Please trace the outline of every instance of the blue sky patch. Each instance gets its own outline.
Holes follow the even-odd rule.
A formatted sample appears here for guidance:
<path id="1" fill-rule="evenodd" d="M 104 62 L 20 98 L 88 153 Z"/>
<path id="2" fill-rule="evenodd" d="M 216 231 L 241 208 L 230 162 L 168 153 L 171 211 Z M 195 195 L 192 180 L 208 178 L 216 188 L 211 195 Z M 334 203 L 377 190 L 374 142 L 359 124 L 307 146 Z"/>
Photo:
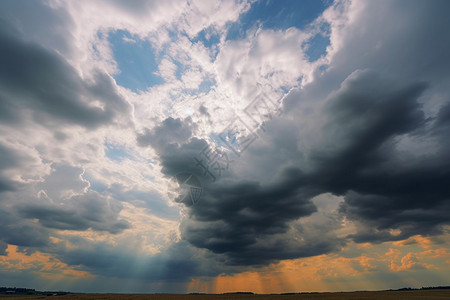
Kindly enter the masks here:
<path id="1" fill-rule="evenodd" d="M 220 35 L 215 32 L 210 27 L 206 29 L 204 29 L 198 33 L 196 37 L 192 39 L 191 40 L 192 43 L 201 42 L 203 43 L 205 47 L 209 48 L 219 43 L 220 41 Z"/>
<path id="2" fill-rule="evenodd" d="M 189 95 L 196 95 L 204 93 L 208 93 L 216 84 L 216 80 L 213 78 L 203 78 L 203 80 L 200 84 L 197 89 L 187 89 L 183 90 L 183 92 Z"/>
<path id="3" fill-rule="evenodd" d="M 177 66 L 177 70 L 175 71 L 175 75 L 178 80 L 181 80 L 182 75 L 187 71 L 189 67 L 180 63 L 180 62 L 176 60 L 172 60 L 173 63 Z"/>
<path id="4" fill-rule="evenodd" d="M 147 90 L 150 87 L 164 83 L 164 81 L 161 77 L 157 75 L 159 58 L 156 54 L 155 50 L 148 41 L 142 40 L 132 35 L 128 32 L 123 30 L 118 30 L 109 33 L 108 37 L 114 57 L 120 70 L 120 73 L 115 75 L 114 78 L 118 84 L 135 92 Z"/>
<path id="5" fill-rule="evenodd" d="M 112 160 L 120 162 L 124 159 L 129 159 L 133 158 L 131 156 L 126 150 L 123 146 L 119 146 L 110 144 L 109 143 L 105 143 L 105 152 L 107 157 Z"/>
<path id="6" fill-rule="evenodd" d="M 322 55 L 326 54 L 326 49 L 329 44 L 330 46 L 330 42 L 329 37 L 321 34 L 317 34 L 308 41 L 308 47 L 305 52 L 310 62 L 313 62 L 319 59 Z"/>
<path id="7" fill-rule="evenodd" d="M 242 15 L 237 22 L 232 24 L 229 29 L 227 36 L 227 40 L 241 39 L 245 37 L 247 31 L 253 27 L 258 26 L 262 26 L 263 29 L 269 29 L 284 30 L 293 27 L 301 29 L 313 21 L 328 7 L 332 4 L 332 1 L 326 0 L 304 0 L 300 1 L 284 0 L 263 0 L 253 4 L 248 12 Z"/>
<path id="8" fill-rule="evenodd" d="M 88 181 L 90 185 L 89 188 L 91 190 L 101 193 L 105 191 L 108 187 L 107 185 L 99 181 L 93 179 L 93 178 L 89 173 L 88 171 L 85 171 L 82 176 L 83 178 L 84 179 Z"/>

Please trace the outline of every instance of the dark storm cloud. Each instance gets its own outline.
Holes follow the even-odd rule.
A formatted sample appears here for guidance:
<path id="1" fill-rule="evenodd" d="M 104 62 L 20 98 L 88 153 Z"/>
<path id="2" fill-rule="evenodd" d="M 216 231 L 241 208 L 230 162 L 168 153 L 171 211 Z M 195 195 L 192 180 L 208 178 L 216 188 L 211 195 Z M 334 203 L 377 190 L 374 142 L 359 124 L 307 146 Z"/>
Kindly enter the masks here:
<path id="1" fill-rule="evenodd" d="M 347 190 L 346 183 L 354 185 L 360 182 L 358 172 L 363 169 L 372 170 L 377 170 L 379 165 L 389 160 L 389 147 L 386 143 L 390 141 L 392 137 L 411 132 L 425 124 L 424 115 L 417 100 L 427 85 L 420 83 L 396 86 L 372 71 L 355 71 L 343 83 L 341 88 L 331 96 L 327 103 L 325 111 L 327 122 L 321 129 L 323 137 L 317 148 L 312 151 L 311 156 L 317 170 L 315 180 L 318 184 L 338 193 Z M 368 184 L 374 185 L 369 179 Z M 347 176 L 341 176 L 344 172 Z"/>
<path id="2" fill-rule="evenodd" d="M 19 212 L 23 217 L 31 219 L 37 219 L 44 227 L 65 230 L 78 230 L 83 231 L 89 229 L 96 231 L 106 231 L 115 234 L 119 233 L 131 227 L 127 221 L 118 219 L 118 214 L 122 208 L 119 203 L 109 201 L 103 196 L 91 190 L 85 194 L 71 197 L 65 206 L 39 204 L 41 205 L 29 205 L 18 208 Z"/>
<path id="3" fill-rule="evenodd" d="M 269 184 L 237 176 L 206 186 L 200 204 L 190 207 L 189 218 L 182 223 L 182 236 L 194 246 L 226 255 L 228 264 L 251 265 L 267 264 L 273 261 L 328 253 L 337 250 L 346 240 L 328 236 L 325 230 L 321 236 L 308 236 L 308 232 L 300 229 L 295 232 L 290 231 L 290 222 L 310 215 L 317 210 L 310 200 L 317 195 L 328 193 L 346 197 L 340 209 L 341 216 L 360 223 L 359 232 L 348 237 L 358 242 L 402 239 L 417 234 L 428 235 L 441 233 L 442 225 L 449 224 L 450 174 L 450 159 L 447 144 L 448 130 L 448 106 L 442 107 L 435 120 L 425 117 L 419 99 L 429 87 L 428 83 L 397 80 L 370 70 L 360 70 L 353 73 L 342 83 L 340 88 L 329 95 L 323 109 L 318 110 L 325 121 L 317 130 L 320 138 L 307 153 L 298 152 L 297 162 L 295 156 L 285 156 L 285 163 L 290 160 L 291 168 L 269 165 L 272 158 L 279 158 L 278 153 L 293 152 L 291 142 L 297 138 L 291 135 L 292 130 L 286 130 L 279 142 L 271 144 L 265 154 L 269 167 L 280 170 Z M 397 149 L 398 139 L 407 136 L 417 137 L 432 136 L 441 143 L 433 156 L 414 157 L 414 161 L 409 161 L 401 151 Z M 307 171 L 300 171 L 303 166 L 299 162 L 303 154 L 309 158 Z M 400 229 L 400 234 L 391 234 L 391 229 Z M 161 156 L 163 166 L 171 162 Z M 300 242 L 292 238 L 296 235 L 302 238 Z M 183 145 L 178 150 L 183 157 Z M 254 164 L 255 169 L 266 167 Z M 249 152 L 258 153 L 256 148 Z"/>
<path id="4" fill-rule="evenodd" d="M 0 255 L 6 255 L 6 250 L 8 246 L 8 244 L 0 240 Z"/>
<path id="5" fill-rule="evenodd" d="M 297 124 L 291 121 L 290 125 L 299 131 L 300 142 L 310 143 L 299 151 L 299 157 L 308 157 L 306 161 L 299 158 L 299 166 L 306 169 L 305 175 L 313 186 L 322 191 L 344 196 L 345 200 L 340 209 L 341 215 L 356 222 L 358 232 L 349 237 L 358 242 L 370 241 L 379 242 L 389 240 L 403 239 L 416 234 L 428 235 L 439 234 L 445 225 L 450 224 L 450 188 L 449 126 L 448 126 L 450 83 L 449 61 L 446 57 L 450 49 L 450 37 L 442 31 L 449 27 L 449 21 L 445 12 L 449 6 L 449 1 L 387 1 L 383 2 L 366 2 L 354 23 L 340 38 L 344 47 L 335 54 L 328 71 L 317 75 L 317 79 L 301 91 L 293 92 L 284 101 L 288 117 L 299 119 Z M 316 130 L 305 132 L 302 128 L 316 126 Z M 296 138 L 291 133 L 285 140 Z M 363 35 L 359 29 L 362 25 L 365 29 Z M 383 15 L 383 22 L 379 22 L 379 15 Z M 304 117 L 309 123 L 304 122 L 298 116 Z M 305 111 L 315 116 L 310 118 Z M 392 234 L 393 229 L 399 230 Z"/>
<path id="6" fill-rule="evenodd" d="M 95 127 L 113 121 L 118 114 L 129 111 L 129 106 L 117 93 L 113 81 L 108 75 L 97 72 L 91 82 L 82 80 L 75 70 L 57 54 L 38 45 L 21 40 L 9 26 L 0 26 L 0 98 L 2 110 L 1 114 L 6 117 L 0 122 L 15 123 L 20 122 L 29 117 L 42 124 L 51 124 L 56 121 L 77 124 L 88 127 Z M 96 107 L 91 104 L 98 100 L 105 108 Z"/>
<path id="7" fill-rule="evenodd" d="M 302 241 L 289 239 L 287 232 L 290 230 L 289 222 L 316 212 L 316 208 L 310 200 L 316 193 L 298 182 L 302 177 L 301 173 L 287 172 L 272 185 L 263 185 L 256 181 L 249 181 L 245 180 L 226 183 L 218 182 L 209 186 L 204 191 L 201 202 L 191 208 L 189 212 L 189 217 L 182 225 L 183 237 L 194 246 L 207 249 L 215 253 L 225 254 L 227 258 L 227 263 L 234 265 L 260 265 L 269 263 L 276 260 L 295 258 L 326 253 L 338 247 L 339 243 L 335 243 L 335 239 L 323 240 L 319 237 L 311 238 L 304 235 Z"/>
<path id="8" fill-rule="evenodd" d="M 397 149 L 398 139 L 407 136 L 417 137 L 432 136 L 444 144 L 448 120 L 448 106 L 443 106 L 435 119 L 425 117 L 419 100 L 429 87 L 429 83 L 398 80 L 371 70 L 359 70 L 354 72 L 343 81 L 340 88 L 330 93 L 324 106 L 318 112 L 325 122 L 316 128 L 319 138 L 306 154 L 298 150 L 298 160 L 303 154 L 309 158 L 307 171 L 300 171 L 301 167 L 294 155 L 285 156 L 292 167 L 268 166 L 278 170 L 269 184 L 232 174 L 213 184 L 206 182 L 201 200 L 198 204 L 189 208 L 189 218 L 183 220 L 181 227 L 183 238 L 192 245 L 222 255 L 227 265 L 263 265 L 274 261 L 316 255 L 335 251 L 345 243 L 345 238 L 338 238 L 323 232 L 313 236 L 299 224 L 294 230 L 293 221 L 312 215 L 317 210 L 311 200 L 315 196 L 326 193 L 345 197 L 334 226 L 339 227 L 339 219 L 345 217 L 360 224 L 357 233 L 347 236 L 358 242 L 396 240 L 419 234 L 427 235 L 439 233 L 443 225 L 449 223 L 449 196 L 450 168 L 448 151 L 439 150 L 430 157 L 415 157 L 414 161 L 404 160 L 405 156 Z M 159 151 L 164 174 L 172 177 L 183 168 L 201 177 L 201 170 L 193 168 L 193 158 L 207 142 L 192 137 L 191 124 L 170 118 L 146 134 L 147 142 Z M 269 148 L 264 154 L 269 162 L 280 153 L 295 152 L 292 148 L 291 140 L 296 140 L 292 130 L 287 130 L 278 143 L 264 144 Z M 393 235 L 391 229 L 399 229 L 401 233 Z M 266 168 L 254 164 L 253 168 Z M 173 139 L 166 137 L 174 132 Z M 321 230 L 336 229 L 331 226 Z M 145 146 L 141 135 L 138 139 Z M 248 151 L 257 153 L 258 149 Z M 262 145 L 255 144 L 256 149 Z"/>
<path id="9" fill-rule="evenodd" d="M 37 224 L 36 224 L 28 220 L 24 220 L 15 214 L 10 212 L 3 208 L 0 211 L 0 241 L 4 243 L 20 246 L 27 247 L 42 247 L 46 246 L 49 242 L 49 231 Z"/>
<path id="10" fill-rule="evenodd" d="M 290 222 L 309 215 L 317 211 L 310 199 L 319 193 L 303 181 L 303 174 L 296 169 L 285 170 L 272 184 L 264 185 L 257 181 L 230 175 L 214 183 L 208 182 L 200 168 L 195 166 L 193 158 L 207 145 L 205 141 L 193 137 L 193 126 L 189 120 L 185 121 L 169 118 L 144 135 L 138 135 L 138 142 L 143 146 L 149 144 L 159 152 L 162 166 L 162 172 L 167 176 L 174 176 L 183 171 L 192 173 L 203 180 L 203 192 L 201 202 L 189 208 L 189 218 L 185 219 L 181 225 L 183 239 L 198 248 L 206 249 L 218 255 L 222 255 L 225 263 L 229 265 L 262 265 L 273 261 L 327 253 L 342 245 L 337 239 L 326 235 L 315 237 L 305 233 L 302 240 L 289 239 L 287 233 L 291 230 L 302 231 L 301 225 L 294 229 L 289 225 Z"/>
<path id="11" fill-rule="evenodd" d="M 345 173 L 347 183 L 338 180 L 334 183 L 341 183 L 342 190 L 347 190 L 344 203 L 341 208 L 342 213 L 367 225 L 371 230 L 364 230 L 352 237 L 358 241 L 401 239 L 417 234 L 427 235 L 440 233 L 443 225 L 449 224 L 450 206 L 450 162 L 448 139 L 449 127 L 445 120 L 447 105 L 441 108 L 435 120 L 417 120 L 416 126 L 411 127 L 413 137 L 430 137 L 437 145 L 431 144 L 427 146 L 434 149 L 431 154 L 401 159 L 403 153 L 393 150 L 394 141 L 385 138 L 386 147 L 372 148 L 372 155 L 362 159 L 358 168 Z M 396 236 L 392 236 L 386 232 L 390 229 L 400 229 L 401 233 Z M 404 109 L 403 114 L 408 112 Z M 396 122 L 392 119 L 391 124 Z M 359 160 L 354 156 L 355 161 Z"/>
<path id="12" fill-rule="evenodd" d="M 10 149 L 1 144 L 0 145 L 0 192 L 14 190 L 14 187 L 15 183 L 8 178 L 7 177 L 7 176 L 3 174 L 4 171 L 12 167 L 17 167 L 20 161 L 20 157 Z M 1 197 L 0 200 L 1 202 Z"/>
<path id="13" fill-rule="evenodd" d="M 402 239 L 417 234 L 438 234 L 444 225 L 449 224 L 450 174 L 450 159 L 448 149 L 445 145 L 448 135 L 446 126 L 447 106 L 442 107 L 436 119 L 425 119 L 423 110 L 418 100 L 427 89 L 428 85 L 423 83 L 405 83 L 397 82 L 391 78 L 384 79 L 378 74 L 367 70 L 355 72 L 346 79 L 339 90 L 331 94 L 324 111 L 327 122 L 321 128 L 321 140 L 309 154 L 314 169 L 306 175 L 311 185 L 322 191 L 345 196 L 345 201 L 340 208 L 341 214 L 366 226 L 359 227 L 359 233 L 349 236 L 357 242 Z M 397 149 L 398 139 L 407 135 L 415 138 L 432 137 L 441 144 L 437 146 L 429 145 L 436 148 L 433 154 L 411 157 Z M 399 229 L 400 233 L 394 236 L 390 233 L 390 229 Z"/>
<path id="14" fill-rule="evenodd" d="M 188 171 L 194 174 L 200 175 L 202 171 L 193 164 L 193 157 L 206 146 L 206 142 L 192 136 L 196 126 L 189 117 L 184 120 L 169 117 L 163 121 L 160 125 L 156 126 L 152 129 L 146 129 L 144 133 L 137 135 L 137 141 L 140 146 L 150 146 L 155 149 L 163 162 L 162 167 L 163 174 L 172 177 L 179 173 Z"/>
<path id="15" fill-rule="evenodd" d="M 450 103 L 448 103 L 442 107 L 439 111 L 435 125 L 437 130 L 438 130 L 441 128 L 448 128 L 450 125 Z"/>

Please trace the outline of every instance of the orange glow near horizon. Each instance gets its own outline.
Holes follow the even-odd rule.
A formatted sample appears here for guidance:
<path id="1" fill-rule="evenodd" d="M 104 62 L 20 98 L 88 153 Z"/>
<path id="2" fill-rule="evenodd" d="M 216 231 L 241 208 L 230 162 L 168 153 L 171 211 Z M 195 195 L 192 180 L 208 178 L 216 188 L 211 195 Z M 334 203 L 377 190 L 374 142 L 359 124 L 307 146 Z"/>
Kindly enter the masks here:
<path id="1" fill-rule="evenodd" d="M 310 257 L 282 261 L 264 267 L 230 275 L 222 274 L 214 278 L 193 278 L 188 285 L 186 292 L 220 293 L 241 291 L 262 294 L 273 293 L 347 291 L 358 290 L 377 290 L 393 288 L 430 286 L 435 282 L 444 282 L 450 272 L 450 245 L 448 235 L 441 238 L 433 239 L 420 236 L 415 236 L 402 241 L 373 244 L 368 243 L 360 244 L 350 243 L 339 252 Z M 6 256 L 0 256 L 0 268 L 13 272 L 31 272 L 43 279 L 55 282 L 67 282 L 96 277 L 80 268 L 70 266 L 51 255 L 37 251 L 30 254 L 19 251 L 17 246 L 8 245 Z"/>
<path id="2" fill-rule="evenodd" d="M 37 251 L 32 253 L 29 255 L 18 251 L 18 247 L 14 245 L 8 245 L 6 256 L 0 256 L 0 266 L 12 272 L 18 272 L 27 270 L 32 272 L 43 278 L 51 280 L 72 280 L 82 278 L 91 278 L 95 276 L 85 271 L 84 271 L 71 267 L 49 254 L 43 253 Z"/>
<path id="3" fill-rule="evenodd" d="M 446 243 L 435 243 L 427 237 L 415 236 L 406 240 L 394 242 L 388 242 L 376 245 L 368 243 L 360 244 L 351 244 L 342 249 L 340 253 L 282 261 L 260 269 L 229 275 L 221 274 L 211 281 L 203 281 L 199 279 L 193 279 L 188 287 L 188 292 L 207 292 L 218 293 L 242 291 L 262 294 L 273 293 L 300 292 L 318 292 L 364 290 L 375 290 L 406 287 L 417 285 L 419 287 L 428 285 L 426 281 L 427 277 L 440 278 L 442 282 L 447 278 L 445 274 L 450 274 L 450 244 Z M 386 283 L 386 275 L 394 279 L 395 281 Z M 425 279 L 421 282 L 417 277 Z"/>

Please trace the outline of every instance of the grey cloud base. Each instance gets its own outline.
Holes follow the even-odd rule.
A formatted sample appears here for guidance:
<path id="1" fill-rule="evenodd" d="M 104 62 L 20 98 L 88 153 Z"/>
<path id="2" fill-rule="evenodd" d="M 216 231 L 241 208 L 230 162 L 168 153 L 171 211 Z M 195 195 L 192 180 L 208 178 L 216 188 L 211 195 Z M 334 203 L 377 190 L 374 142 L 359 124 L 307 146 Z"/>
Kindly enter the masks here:
<path id="1" fill-rule="evenodd" d="M 225 256 L 225 263 L 231 265 L 264 265 L 279 260 L 310 256 L 337 251 L 350 239 L 359 242 L 377 242 L 404 239 L 416 234 L 428 235 L 442 233 L 443 225 L 448 224 L 450 190 L 445 182 L 450 182 L 448 151 L 441 148 L 433 157 L 417 159 L 413 162 L 404 159 L 404 155 L 395 148 L 399 137 L 408 136 L 434 135 L 441 143 L 446 143 L 444 126 L 447 107 L 442 108 L 437 119 L 426 119 L 418 100 L 428 87 L 426 83 L 405 83 L 392 81 L 371 70 L 359 70 L 351 74 L 341 85 L 339 89 L 331 93 L 322 109 L 318 112 L 325 121 L 315 132 L 321 137 L 307 153 L 298 148 L 297 156 L 288 157 L 291 168 L 279 168 L 268 185 L 233 173 L 213 184 L 206 184 L 200 204 L 189 207 L 189 216 L 181 225 L 183 238 L 192 245 Z M 164 174 L 175 177 L 177 170 L 188 169 L 202 177 L 200 170 L 193 168 L 192 158 L 207 143 L 191 137 L 193 133 L 192 124 L 181 120 L 168 119 L 152 131 L 137 138 L 143 146 L 149 144 L 159 151 Z M 311 236 L 300 228 L 293 230 L 293 222 L 317 212 L 311 198 L 326 193 L 344 197 L 333 226 L 340 227 L 340 222 L 344 217 L 360 224 L 358 232 L 341 238 L 329 235 Z M 266 155 L 275 155 L 285 152 L 284 146 L 290 146 L 289 140 L 296 137 L 285 134 L 282 138 L 287 142 L 274 144 Z M 285 101 L 296 101 L 300 94 L 294 92 L 287 97 Z M 309 161 L 303 165 L 296 159 L 307 156 Z M 400 230 L 399 234 L 390 234 L 394 230 Z M 168 137 L 175 137 L 168 143 Z M 248 155 L 259 150 L 255 148 Z M 271 162 L 270 156 L 265 159 Z"/>
<path id="2" fill-rule="evenodd" d="M 130 111 L 129 105 L 118 93 L 110 77 L 98 71 L 92 82 L 82 80 L 75 70 L 57 54 L 45 49 L 38 45 L 23 41 L 18 37 L 4 30 L 10 27 L 1 22 L 0 33 L 0 104 L 2 108 L 0 112 L 1 121 L 14 124 L 30 118 L 39 123 L 53 127 L 61 123 L 82 125 L 88 128 L 93 128 L 110 123 L 119 115 Z M 103 109 L 92 105 L 96 100 L 105 105 Z"/>

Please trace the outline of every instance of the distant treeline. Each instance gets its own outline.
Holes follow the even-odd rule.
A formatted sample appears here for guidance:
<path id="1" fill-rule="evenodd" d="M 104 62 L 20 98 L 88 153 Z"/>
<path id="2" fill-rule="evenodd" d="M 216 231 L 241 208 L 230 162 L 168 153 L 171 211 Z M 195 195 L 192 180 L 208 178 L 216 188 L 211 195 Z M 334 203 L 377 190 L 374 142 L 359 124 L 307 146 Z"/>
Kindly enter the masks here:
<path id="1" fill-rule="evenodd" d="M 389 291 L 397 291 L 414 290 L 425 290 L 442 289 L 450 289 L 450 286 L 438 286 L 434 287 L 430 287 L 414 288 L 409 288 L 411 287 L 398 289 L 394 290 L 392 289 Z"/>
<path id="2" fill-rule="evenodd" d="M 56 292 L 52 291 L 37 291 L 34 289 L 23 288 L 11 287 L 0 287 L 0 294 L 21 295 L 45 295 L 49 296 L 54 295 L 61 295 L 72 294 L 74 293 L 60 291 Z M 420 290 L 425 290 L 446 289 L 450 289 L 450 286 L 437 286 L 433 287 L 412 288 L 408 287 L 399 289 L 391 289 L 386 291 L 397 291 Z M 301 292 L 297 293 L 281 293 L 281 295 L 307 294 L 314 294 L 317 292 Z M 222 293 L 225 294 L 254 294 L 251 292 L 229 292 L 227 293 Z M 200 295 L 206 295 L 203 293 L 189 293 L 195 296 L 195 294 Z"/>
<path id="3" fill-rule="evenodd" d="M 36 293 L 35 289 L 22 288 L 10 287 L 0 287 L 0 294 L 34 294 Z"/>
<path id="4" fill-rule="evenodd" d="M 34 289 L 25 288 L 9 287 L 0 287 L 0 294 L 22 295 L 64 295 L 69 293 L 60 291 L 56 292 L 52 291 L 37 291 Z"/>

